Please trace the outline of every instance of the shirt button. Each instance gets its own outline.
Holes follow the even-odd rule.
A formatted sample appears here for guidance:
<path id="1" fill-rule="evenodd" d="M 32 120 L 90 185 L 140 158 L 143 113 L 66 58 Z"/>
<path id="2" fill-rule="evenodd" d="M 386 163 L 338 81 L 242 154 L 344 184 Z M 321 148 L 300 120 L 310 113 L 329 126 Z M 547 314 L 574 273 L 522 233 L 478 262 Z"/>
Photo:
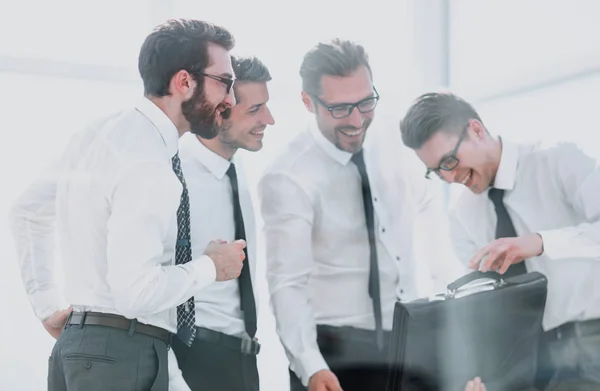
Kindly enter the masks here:
<path id="1" fill-rule="evenodd" d="M 379 200 L 377 199 L 379 198 L 375 197 L 373 198 L 374 202 L 377 202 Z"/>
<path id="2" fill-rule="evenodd" d="M 88 360 L 85 364 L 85 368 L 88 369 L 90 369 L 92 366 L 91 362 L 89 361 Z"/>
<path id="3" fill-rule="evenodd" d="M 382 230 L 382 233 L 385 233 L 386 229 L 384 228 L 386 227 L 382 228 L 381 232 Z"/>
<path id="4" fill-rule="evenodd" d="M 396 260 L 399 261 L 400 261 L 400 256 L 396 256 Z"/>

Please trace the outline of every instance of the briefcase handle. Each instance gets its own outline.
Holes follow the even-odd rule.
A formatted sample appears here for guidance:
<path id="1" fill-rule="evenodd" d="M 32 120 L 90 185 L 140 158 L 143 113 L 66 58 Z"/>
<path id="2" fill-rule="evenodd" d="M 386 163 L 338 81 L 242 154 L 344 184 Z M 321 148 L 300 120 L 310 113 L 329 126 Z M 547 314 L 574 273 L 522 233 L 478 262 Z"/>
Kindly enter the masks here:
<path id="1" fill-rule="evenodd" d="M 474 271 L 459 278 L 453 282 L 447 285 L 448 292 L 454 292 L 462 287 L 467 284 L 476 280 L 485 278 L 492 279 L 498 282 L 502 282 L 503 276 L 496 272 L 490 271 L 486 272 L 478 271 Z"/>

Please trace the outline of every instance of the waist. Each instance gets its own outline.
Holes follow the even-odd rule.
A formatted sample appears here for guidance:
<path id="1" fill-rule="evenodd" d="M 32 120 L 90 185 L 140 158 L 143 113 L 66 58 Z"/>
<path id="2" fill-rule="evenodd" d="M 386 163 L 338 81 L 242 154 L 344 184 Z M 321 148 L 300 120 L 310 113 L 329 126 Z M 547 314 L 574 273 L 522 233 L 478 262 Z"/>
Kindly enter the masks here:
<path id="1" fill-rule="evenodd" d="M 170 345 L 172 334 L 165 329 L 155 326 L 139 322 L 137 319 L 128 319 L 121 315 L 107 313 L 87 311 L 89 312 L 72 312 L 66 322 L 65 327 L 103 326 L 127 331 L 130 333 L 138 333 L 159 339 Z"/>
<path id="2" fill-rule="evenodd" d="M 594 319 L 590 320 L 569 322 L 543 333 L 542 340 L 548 341 L 568 339 L 584 337 L 595 335 L 600 335 L 600 319 Z"/>
<path id="3" fill-rule="evenodd" d="M 373 342 L 376 334 L 375 330 L 365 329 L 348 326 L 317 325 L 317 337 L 324 340 L 331 339 L 337 339 L 360 342 Z M 384 339 L 391 338 L 391 331 L 384 330 Z"/>
<path id="4" fill-rule="evenodd" d="M 74 312 L 91 312 L 117 315 L 121 316 L 123 315 L 112 306 L 114 304 L 109 300 L 99 300 L 96 298 L 89 298 L 89 300 L 73 300 L 82 298 L 77 298 L 67 297 L 68 302 L 73 303 L 81 302 L 92 303 L 84 305 L 75 304 L 71 305 Z M 176 308 L 148 315 L 137 317 L 137 321 L 144 324 L 150 325 L 164 329 L 172 333 L 176 333 Z"/>
<path id="5" fill-rule="evenodd" d="M 246 355 L 258 355 L 261 347 L 256 338 L 251 338 L 247 336 L 243 338 L 230 335 L 206 328 L 202 327 L 196 327 L 196 339 L 207 342 L 219 345 Z"/>

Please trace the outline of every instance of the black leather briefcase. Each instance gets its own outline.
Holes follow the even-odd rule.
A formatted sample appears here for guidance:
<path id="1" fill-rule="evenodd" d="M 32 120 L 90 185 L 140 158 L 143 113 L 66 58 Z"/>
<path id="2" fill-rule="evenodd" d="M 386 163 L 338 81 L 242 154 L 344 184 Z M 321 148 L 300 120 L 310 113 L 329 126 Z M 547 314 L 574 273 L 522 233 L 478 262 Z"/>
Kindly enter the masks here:
<path id="1" fill-rule="evenodd" d="M 433 297 L 409 302 L 397 302 L 395 306 L 392 343 L 389 358 L 396 369 L 390 372 L 387 391 L 416 390 L 463 391 L 468 380 L 478 376 L 482 378 L 488 391 L 514 391 L 532 388 L 536 372 L 538 343 L 547 293 L 547 281 L 544 275 L 534 272 L 506 278 L 496 273 L 473 272 L 448 285 L 448 292 Z"/>

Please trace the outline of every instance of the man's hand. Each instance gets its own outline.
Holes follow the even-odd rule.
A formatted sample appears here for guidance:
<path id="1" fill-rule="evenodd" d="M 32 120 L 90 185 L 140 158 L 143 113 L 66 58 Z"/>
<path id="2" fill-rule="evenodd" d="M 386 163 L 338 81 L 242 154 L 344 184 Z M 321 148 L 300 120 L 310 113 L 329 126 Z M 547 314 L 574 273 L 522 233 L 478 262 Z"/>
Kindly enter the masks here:
<path id="1" fill-rule="evenodd" d="M 68 309 L 60 310 L 55 312 L 48 318 L 42 322 L 43 325 L 46 330 L 53 338 L 58 339 L 72 310 L 70 306 Z"/>
<path id="2" fill-rule="evenodd" d="M 324 369 L 317 372 L 310 377 L 309 384 L 309 391 L 343 391 L 335 374 L 329 370 Z"/>
<path id="3" fill-rule="evenodd" d="M 528 258 L 543 254 L 543 242 L 540 234 L 530 234 L 521 237 L 503 238 L 495 240 L 482 248 L 473 256 L 469 263 L 469 268 L 486 272 L 490 270 L 503 274 L 507 271 L 510 265 L 518 263 Z M 480 263 L 484 262 L 480 269 Z"/>
<path id="4" fill-rule="evenodd" d="M 477 377 L 467 383 L 465 387 L 465 391 L 486 391 L 486 388 L 484 384 L 479 377 Z"/>
<path id="5" fill-rule="evenodd" d="M 209 256 L 215 265 L 216 273 L 216 281 L 225 281 L 237 278 L 240 274 L 242 269 L 245 256 L 243 249 L 247 246 L 245 240 L 238 240 L 228 243 L 221 240 L 217 240 L 209 243 L 204 252 L 205 255 Z"/>

